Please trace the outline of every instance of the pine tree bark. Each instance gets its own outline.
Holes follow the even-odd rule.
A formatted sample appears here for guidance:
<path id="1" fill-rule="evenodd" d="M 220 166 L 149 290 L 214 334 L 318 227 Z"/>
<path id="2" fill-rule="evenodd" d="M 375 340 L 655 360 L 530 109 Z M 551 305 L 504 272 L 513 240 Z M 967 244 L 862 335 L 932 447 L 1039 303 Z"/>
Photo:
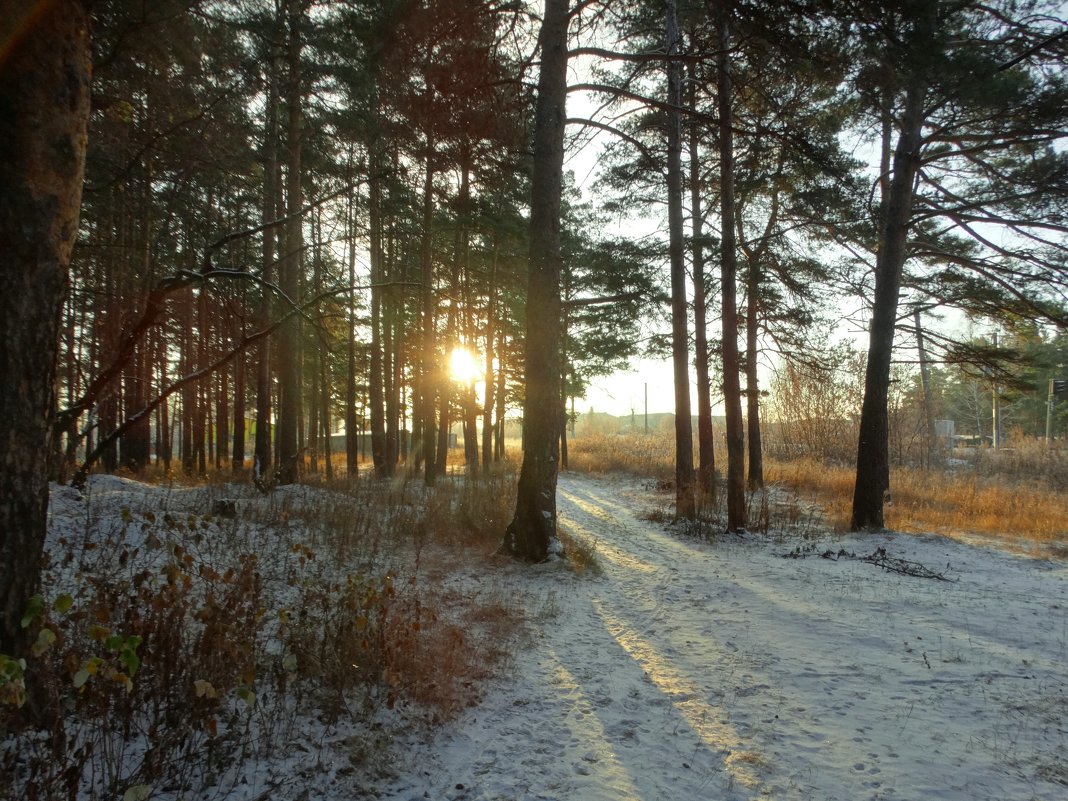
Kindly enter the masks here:
<path id="1" fill-rule="evenodd" d="M 759 312 L 760 268 L 758 262 L 751 262 L 747 290 L 746 325 L 746 360 L 745 364 L 746 384 L 748 472 L 747 486 L 751 490 L 762 488 L 764 484 L 762 452 L 762 439 L 760 417 L 760 401 L 758 367 L 759 343 Z"/>
<path id="2" fill-rule="evenodd" d="M 695 124 L 690 126 L 688 141 L 692 243 L 692 265 L 694 294 L 695 362 L 698 408 L 698 461 L 697 484 L 699 506 L 714 504 L 716 495 L 714 440 L 711 406 L 711 384 L 709 364 L 710 357 L 707 334 L 707 293 L 704 252 L 705 237 L 701 195 L 699 129 Z M 695 65 L 690 65 L 690 87 L 695 85 L 697 78 Z M 695 95 L 691 89 L 690 106 L 695 107 Z"/>
<path id="3" fill-rule="evenodd" d="M 243 474 L 245 466 L 246 415 L 246 358 L 244 352 L 237 357 L 234 367 L 233 434 L 231 456 L 231 471 L 236 475 Z"/>
<path id="4" fill-rule="evenodd" d="M 681 133 L 682 67 L 678 61 L 669 61 L 667 67 L 667 102 L 672 107 L 668 114 L 667 141 L 667 180 L 672 332 L 672 348 L 675 398 L 675 441 L 676 519 L 696 519 L 696 498 L 693 453 L 689 371 L 689 331 L 687 307 L 682 204 Z M 665 0 L 666 50 L 669 56 L 680 53 L 680 41 L 675 0 Z"/>
<path id="5" fill-rule="evenodd" d="M 384 477 L 393 472 L 387 464 L 383 354 L 382 286 L 384 273 L 383 260 L 381 206 L 381 182 L 378 173 L 381 168 L 377 140 L 370 145 L 369 213 L 371 275 L 370 304 L 371 329 L 369 391 L 372 462 L 377 476 Z"/>
<path id="6" fill-rule="evenodd" d="M 265 479 L 271 470 L 273 448 L 271 432 L 272 397 L 271 340 L 264 337 L 257 349 L 256 388 L 256 416 L 254 450 L 254 479 Z M 279 102 L 277 59 L 273 56 L 273 44 L 267 79 L 268 86 L 264 136 L 262 220 L 264 224 L 276 220 L 278 215 L 276 178 L 278 162 Z M 266 283 L 272 280 L 275 257 L 275 228 L 267 227 L 262 231 L 261 276 Z M 262 295 L 259 315 L 261 328 L 266 327 L 272 318 L 272 297 L 266 289 L 261 289 Z"/>
<path id="7" fill-rule="evenodd" d="M 923 329 L 920 309 L 915 309 L 914 318 L 923 404 L 925 429 L 924 448 L 925 465 L 929 470 L 934 464 L 939 451 L 935 425 L 929 359 Z"/>
<path id="8" fill-rule="evenodd" d="M 287 0 L 287 16 L 289 33 L 287 102 L 288 108 L 287 143 L 287 219 L 284 254 L 279 265 L 281 290 L 293 303 L 299 299 L 301 269 L 303 252 L 302 189 L 302 128 L 301 29 L 304 13 L 304 0 Z M 279 484 L 295 484 L 299 478 L 299 434 L 301 402 L 300 353 L 300 318 L 295 315 L 282 326 L 278 340 L 278 368 L 280 397 L 278 415 L 278 474 Z"/>
<path id="9" fill-rule="evenodd" d="M 434 170 L 433 157 L 434 139 L 431 131 L 427 140 L 426 167 L 423 197 L 423 208 L 421 256 L 422 304 L 421 315 L 421 329 L 422 339 L 419 360 L 419 383 L 415 395 L 418 432 L 415 466 L 418 470 L 419 460 L 423 461 L 425 482 L 429 485 L 435 482 L 437 431 L 435 412 L 435 403 L 438 379 L 436 365 L 436 338 L 435 334 L 436 302 L 434 290 L 433 253 L 433 186 Z M 432 95 L 427 105 L 432 108 Z"/>
<path id="10" fill-rule="evenodd" d="M 556 502 L 558 467 L 560 373 L 559 368 L 561 252 L 560 229 L 566 93 L 568 0 L 546 0 L 539 40 L 541 59 L 535 114 L 529 260 L 526 303 L 525 364 L 526 389 L 524 402 L 523 453 L 515 514 L 505 533 L 502 550 L 528 562 L 540 562 L 558 548 Z"/>
<path id="11" fill-rule="evenodd" d="M 495 234 L 493 242 L 493 253 L 491 265 L 485 339 L 485 390 L 483 410 L 482 441 L 482 463 L 484 472 L 488 474 L 493 460 L 493 443 L 495 392 L 494 349 L 496 318 L 498 244 Z"/>
<path id="12" fill-rule="evenodd" d="M 939 7 L 938 1 L 925 4 L 910 22 L 911 32 L 906 45 L 913 59 L 899 67 L 905 88 L 905 99 L 898 127 L 898 140 L 893 154 L 892 173 L 881 207 L 880 233 L 875 269 L 875 284 L 859 435 L 856 478 L 851 521 L 851 530 L 883 528 L 884 497 L 889 488 L 889 447 L 888 402 L 891 359 L 903 270 L 907 255 L 908 231 L 911 219 L 916 175 L 920 166 L 925 101 L 929 80 L 925 66 L 933 50 Z"/>
<path id="13" fill-rule="evenodd" d="M 851 530 L 883 528 L 884 495 L 889 488 L 889 430 L 887 409 L 891 360 L 902 274 L 905 261 L 908 229 L 912 208 L 914 181 L 920 162 L 920 150 L 926 82 L 916 77 L 908 89 L 893 161 L 893 173 L 884 212 L 875 272 L 875 286 L 859 435 L 856 478 L 851 523 Z"/>
<path id="14" fill-rule="evenodd" d="M 25 26 L 0 55 L 0 142 L 4 142 L 0 168 L 0 266 L 5 291 L 0 294 L 0 402 L 0 479 L 0 652 L 22 657 L 26 630 L 19 624 L 29 598 L 37 591 L 46 529 L 49 457 L 55 408 L 54 386 L 61 314 L 71 252 L 76 238 L 86 149 L 90 72 L 88 13 L 78 0 L 57 0 L 11 14 L 26 15 Z"/>
<path id="15" fill-rule="evenodd" d="M 730 72 L 730 34 L 731 0 L 723 0 L 718 10 L 717 94 L 719 122 L 721 249 L 721 272 L 723 388 L 727 435 L 727 531 L 745 530 L 746 524 L 745 485 L 745 452 L 739 369 L 737 295 L 736 287 L 737 265 L 737 247 L 734 226 L 736 207 L 734 195 L 734 179 L 732 83 Z"/>
<path id="16" fill-rule="evenodd" d="M 346 464 L 347 474 L 350 480 L 358 476 L 359 436 L 356 407 L 357 402 L 356 313 L 356 298 L 354 289 L 348 297 L 346 390 L 344 411 L 346 435 Z M 350 193 L 346 212 L 349 240 L 347 247 L 347 266 L 349 287 L 356 287 L 356 272 L 355 199 Z M 381 360 L 376 361 L 376 305 L 375 288 L 372 286 L 372 342 L 370 388 L 372 403 L 372 422 L 374 418 L 375 380 L 381 381 Z M 374 209 L 374 186 L 372 182 L 371 216 L 371 249 L 372 281 L 374 281 L 376 259 L 375 254 L 375 231 L 376 215 Z M 350 153 L 350 182 L 352 177 Z"/>

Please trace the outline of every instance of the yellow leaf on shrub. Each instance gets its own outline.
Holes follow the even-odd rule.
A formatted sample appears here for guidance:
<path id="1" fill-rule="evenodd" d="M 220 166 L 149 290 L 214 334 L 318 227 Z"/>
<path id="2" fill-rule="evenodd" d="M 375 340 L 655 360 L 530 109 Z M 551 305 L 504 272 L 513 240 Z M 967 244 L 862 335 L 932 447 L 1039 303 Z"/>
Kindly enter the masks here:
<path id="1" fill-rule="evenodd" d="M 256 701 L 256 695 L 250 688 L 243 686 L 236 688 L 235 693 L 239 699 L 240 699 L 250 708 L 254 706 Z"/>
<path id="2" fill-rule="evenodd" d="M 89 627 L 88 634 L 90 638 L 97 642 L 102 643 L 107 639 L 110 633 L 108 629 L 102 626 L 93 624 Z"/>
<path id="3" fill-rule="evenodd" d="M 147 801 L 151 796 L 153 786 L 141 784 L 130 787 L 123 795 L 122 801 Z"/>
<path id="4" fill-rule="evenodd" d="M 211 682 L 204 680 L 195 680 L 194 685 L 197 697 L 217 698 L 217 692 Z"/>
<path id="5" fill-rule="evenodd" d="M 50 629 L 46 627 L 40 630 L 36 641 L 32 647 L 32 653 L 34 657 L 39 656 L 49 649 L 56 640 L 56 634 Z"/>
<path id="6" fill-rule="evenodd" d="M 355 620 L 355 625 L 358 632 L 362 632 L 366 630 L 368 622 L 366 615 L 358 615 Z"/>

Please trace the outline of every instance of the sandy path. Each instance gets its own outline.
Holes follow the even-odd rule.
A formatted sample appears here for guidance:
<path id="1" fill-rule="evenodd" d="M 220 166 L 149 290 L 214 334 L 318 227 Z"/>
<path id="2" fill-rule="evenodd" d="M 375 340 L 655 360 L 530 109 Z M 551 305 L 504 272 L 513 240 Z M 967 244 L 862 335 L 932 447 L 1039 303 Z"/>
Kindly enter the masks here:
<path id="1" fill-rule="evenodd" d="M 956 584 L 883 573 L 868 563 L 819 559 L 787 560 L 778 556 L 794 547 L 755 539 L 713 545 L 676 536 L 637 516 L 649 500 L 636 483 L 568 475 L 560 481 L 559 506 L 563 526 L 595 544 L 604 575 L 578 578 L 554 565 L 510 572 L 508 578 L 528 606 L 542 611 L 534 646 L 519 655 L 520 667 L 484 703 L 411 755 L 415 770 L 385 792 L 388 797 L 447 799 L 850 799 L 1068 799 L 1068 645 L 1068 573 L 1063 566 L 942 540 L 888 535 L 827 543 L 865 554 L 882 544 L 892 554 L 941 569 L 948 563 Z"/>

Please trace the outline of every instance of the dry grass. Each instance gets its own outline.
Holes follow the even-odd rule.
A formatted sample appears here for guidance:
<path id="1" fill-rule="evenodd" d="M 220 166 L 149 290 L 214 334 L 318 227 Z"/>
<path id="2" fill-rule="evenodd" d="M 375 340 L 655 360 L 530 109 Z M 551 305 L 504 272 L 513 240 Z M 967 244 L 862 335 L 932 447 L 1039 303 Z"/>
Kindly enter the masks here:
<path id="1" fill-rule="evenodd" d="M 914 533 L 933 532 L 949 535 L 978 535 L 1009 543 L 1040 543 L 1062 553 L 1068 543 L 1068 498 L 1063 485 L 1068 482 L 1068 451 L 1046 449 L 1040 441 L 1016 440 L 1004 452 L 981 451 L 953 470 L 925 470 L 907 467 L 892 467 L 892 501 L 884 508 L 887 528 Z M 594 437 L 575 440 L 570 444 L 571 469 L 593 472 L 623 472 L 669 481 L 673 474 L 673 443 L 668 435 L 657 437 Z M 819 505 L 832 528 L 845 531 L 849 525 L 855 471 L 849 466 L 831 465 L 805 458 L 788 461 L 766 460 L 765 473 L 768 484 L 784 487 L 801 499 Z"/>
<path id="2" fill-rule="evenodd" d="M 1063 542 L 1068 536 L 1068 497 L 1032 480 L 982 474 L 975 470 L 937 471 L 895 467 L 891 474 L 891 497 L 885 508 L 885 520 L 889 528 L 901 531 L 978 534 L 1008 539 L 1022 539 L 1043 542 Z M 833 524 L 842 529 L 848 526 L 852 499 L 854 474 L 852 469 L 804 460 L 773 463 L 769 469 L 769 480 L 786 486 L 797 493 L 810 495 L 823 506 Z"/>
<path id="3" fill-rule="evenodd" d="M 514 506 L 515 470 L 508 464 L 487 477 L 442 479 L 434 489 L 417 480 L 317 482 L 264 496 L 232 484 L 229 471 L 214 471 L 196 480 L 195 492 L 147 488 L 126 507 L 88 494 L 85 532 L 72 531 L 53 552 L 42 598 L 28 623 L 39 645 L 14 680 L 0 681 L 0 796 L 38 801 L 75 797 L 120 797 L 130 785 L 169 782 L 192 791 L 209 786 L 235 759 L 260 758 L 295 734 L 298 713 L 326 721 L 410 705 L 418 719 L 447 720 L 477 700 L 483 680 L 506 669 L 524 629 L 526 614 L 489 563 Z M 32 683 L 59 713 L 50 723 L 62 736 L 42 737 L 37 716 L 16 690 Z M 223 520 L 207 513 L 216 499 L 236 496 L 236 514 Z M 136 759 L 147 744 L 151 758 Z M 0 657 L 0 669 L 16 664 Z"/>
<path id="4" fill-rule="evenodd" d="M 653 434 L 637 436 L 609 435 L 595 434 L 569 440 L 568 469 L 597 474 L 620 472 L 643 476 L 665 482 L 674 480 L 674 442 L 670 434 Z"/>

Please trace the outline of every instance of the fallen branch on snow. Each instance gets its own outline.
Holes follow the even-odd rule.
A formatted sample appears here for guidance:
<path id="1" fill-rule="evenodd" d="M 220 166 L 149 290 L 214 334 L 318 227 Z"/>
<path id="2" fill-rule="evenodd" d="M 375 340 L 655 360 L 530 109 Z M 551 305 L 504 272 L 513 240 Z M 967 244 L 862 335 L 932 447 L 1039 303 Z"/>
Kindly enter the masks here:
<path id="1" fill-rule="evenodd" d="M 950 582 L 957 581 L 942 573 L 934 571 L 920 563 L 888 555 L 884 547 L 879 547 L 873 553 L 866 556 L 858 556 L 852 552 L 848 552 L 843 548 L 836 552 L 829 549 L 817 555 L 822 558 L 836 561 L 843 559 L 861 561 L 878 566 L 889 572 L 918 577 Z M 783 558 L 802 559 L 817 554 L 813 551 L 804 551 L 799 547 L 793 551 L 782 555 Z"/>

